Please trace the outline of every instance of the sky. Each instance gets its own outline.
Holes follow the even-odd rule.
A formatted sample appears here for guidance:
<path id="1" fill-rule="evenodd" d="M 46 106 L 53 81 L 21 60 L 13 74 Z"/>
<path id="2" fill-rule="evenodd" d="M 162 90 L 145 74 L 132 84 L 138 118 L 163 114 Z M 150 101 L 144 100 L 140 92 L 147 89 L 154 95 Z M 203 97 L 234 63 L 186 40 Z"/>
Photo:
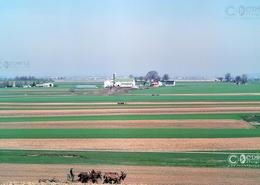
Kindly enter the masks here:
<path id="1" fill-rule="evenodd" d="M 220 76 L 228 72 L 232 74 L 243 74 L 260 73 L 260 0 L 144 0 L 18 0 L 0 0 L 0 62 L 1 76 L 17 76 L 21 75 L 48 76 L 76 76 L 109 75 L 116 73 L 122 75 L 144 75 L 150 70 L 155 70 L 162 74 L 167 73 L 171 76 Z"/>

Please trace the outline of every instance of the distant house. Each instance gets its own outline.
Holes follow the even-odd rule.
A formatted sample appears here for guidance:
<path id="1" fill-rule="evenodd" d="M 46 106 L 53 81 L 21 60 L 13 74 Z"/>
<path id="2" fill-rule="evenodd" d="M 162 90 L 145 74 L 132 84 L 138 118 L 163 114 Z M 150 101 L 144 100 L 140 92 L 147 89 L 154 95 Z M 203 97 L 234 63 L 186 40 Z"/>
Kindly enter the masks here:
<path id="1" fill-rule="evenodd" d="M 104 83 L 104 88 L 108 88 L 113 87 L 113 80 L 105 80 Z"/>
<path id="2" fill-rule="evenodd" d="M 31 88 L 31 86 L 29 85 L 24 85 L 21 87 L 26 88 Z"/>
<path id="3" fill-rule="evenodd" d="M 104 88 L 114 87 L 129 88 L 136 88 L 135 80 L 131 78 L 115 78 L 115 80 L 108 80 L 104 81 Z"/>
<path id="4" fill-rule="evenodd" d="M 52 83 L 44 83 L 40 84 L 36 84 L 36 87 L 54 87 L 54 84 Z"/>
<path id="5" fill-rule="evenodd" d="M 135 85 L 135 80 L 131 78 L 117 78 L 114 85 L 117 87 L 133 88 L 135 88 L 136 84 Z"/>
<path id="6" fill-rule="evenodd" d="M 150 84 L 150 86 L 155 87 L 159 87 L 163 86 L 162 82 L 158 81 L 152 81 Z"/>
<path id="7" fill-rule="evenodd" d="M 166 80 L 168 81 L 164 81 L 162 82 L 163 86 L 175 86 L 175 81 L 173 80 Z"/>

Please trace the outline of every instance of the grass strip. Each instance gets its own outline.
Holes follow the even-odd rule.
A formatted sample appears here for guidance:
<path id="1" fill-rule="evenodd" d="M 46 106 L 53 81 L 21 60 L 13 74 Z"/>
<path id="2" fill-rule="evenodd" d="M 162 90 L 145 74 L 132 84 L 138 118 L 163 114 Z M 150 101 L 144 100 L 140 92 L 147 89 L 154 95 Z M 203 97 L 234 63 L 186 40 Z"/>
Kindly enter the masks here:
<path id="1" fill-rule="evenodd" d="M 77 151 L 46 151 L 24 150 L 0 150 L 0 163 L 30 164 L 79 164 L 102 165 L 131 165 L 140 166 L 138 165 L 147 166 L 178 166 L 201 167 L 229 167 L 228 158 L 230 152 L 225 153 L 211 152 L 202 152 L 198 153 L 194 152 L 184 153 L 186 152 L 168 153 L 144 152 L 118 152 L 96 151 L 87 151 L 83 152 Z M 254 168 L 260 168 L 259 165 L 250 166 L 246 165 L 241 167 Z M 246 151 L 235 151 L 237 152 L 242 152 L 246 153 Z M 254 153 L 260 153 L 260 151 L 254 151 Z M 231 153 L 236 153 L 234 151 Z"/>
<path id="2" fill-rule="evenodd" d="M 55 116 L 45 117 L 41 116 L 33 117 L 0 117 L 0 122 L 30 122 L 49 121 L 85 121 L 106 120 L 177 120 L 204 119 L 225 119 L 242 120 L 243 118 L 249 116 L 258 115 L 260 114 L 249 114 L 237 113 L 233 113 L 231 114 L 173 114 L 143 115 L 109 115 L 87 116 Z"/>
<path id="3" fill-rule="evenodd" d="M 0 129 L 0 139 L 39 139 L 62 138 L 237 138 L 256 137 L 260 137 L 260 129 L 210 129 L 202 128 L 204 129 L 186 128 L 126 128 L 120 128 L 116 129 Z"/>
<path id="4" fill-rule="evenodd" d="M 25 102 L 30 103 L 41 102 L 50 102 L 54 103 L 63 102 L 175 102 L 182 101 L 186 102 L 191 101 L 220 101 L 218 102 L 225 101 L 260 101 L 260 96 L 256 95 L 234 96 L 127 96 L 129 95 L 121 96 L 51 96 L 43 97 L 45 96 L 36 97 L 28 95 L 29 96 L 19 97 L 2 97 L 0 98 L 0 102 Z"/>

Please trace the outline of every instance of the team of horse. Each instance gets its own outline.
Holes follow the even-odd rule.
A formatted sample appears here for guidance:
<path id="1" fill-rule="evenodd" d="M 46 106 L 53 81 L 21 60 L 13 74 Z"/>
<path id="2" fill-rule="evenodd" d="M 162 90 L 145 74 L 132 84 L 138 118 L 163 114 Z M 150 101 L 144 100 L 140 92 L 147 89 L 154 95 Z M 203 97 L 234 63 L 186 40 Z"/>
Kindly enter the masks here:
<path id="1" fill-rule="evenodd" d="M 125 172 L 121 171 L 121 173 L 113 172 L 105 172 L 102 176 L 102 172 L 100 171 L 96 171 L 92 169 L 91 171 L 85 172 L 81 172 L 77 175 L 79 179 L 75 179 L 75 174 L 73 173 L 73 169 L 70 169 L 70 174 L 68 174 L 67 179 L 68 180 L 73 182 L 77 181 L 83 183 L 89 183 L 87 182 L 96 183 L 103 182 L 104 185 L 105 183 L 112 184 L 120 184 L 125 179 L 127 175 Z"/>

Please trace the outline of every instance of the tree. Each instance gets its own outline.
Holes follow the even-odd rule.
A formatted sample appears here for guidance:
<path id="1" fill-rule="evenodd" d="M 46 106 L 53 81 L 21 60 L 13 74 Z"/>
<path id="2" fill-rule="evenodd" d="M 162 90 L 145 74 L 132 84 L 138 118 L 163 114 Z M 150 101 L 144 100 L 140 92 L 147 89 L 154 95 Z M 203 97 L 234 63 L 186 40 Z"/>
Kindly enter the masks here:
<path id="1" fill-rule="evenodd" d="M 246 74 L 243 74 L 241 77 L 241 82 L 242 84 L 246 84 L 248 82 L 248 78 Z"/>
<path id="2" fill-rule="evenodd" d="M 164 81 L 170 80 L 168 79 L 170 78 L 168 74 L 164 74 L 162 78 L 163 82 Z"/>
<path id="3" fill-rule="evenodd" d="M 217 77 L 217 81 L 218 80 L 221 82 L 223 82 L 223 79 L 225 78 L 221 77 Z"/>
<path id="4" fill-rule="evenodd" d="M 160 79 L 160 77 L 157 71 L 150 71 L 146 74 L 146 78 L 145 76 L 146 80 L 152 81 L 150 80 L 159 81 Z"/>
<path id="5" fill-rule="evenodd" d="M 227 82 L 231 82 L 231 74 L 230 73 L 226 73 L 225 76 L 225 81 Z"/>
<path id="6" fill-rule="evenodd" d="M 145 77 L 141 76 L 133 78 L 136 80 L 134 81 L 144 81 L 145 79 Z"/>
<path id="7" fill-rule="evenodd" d="M 235 82 L 236 84 L 240 84 L 241 82 L 241 76 L 236 76 L 235 78 Z"/>
<path id="8" fill-rule="evenodd" d="M 131 74 L 130 73 L 129 78 L 133 79 L 135 77 Z"/>

